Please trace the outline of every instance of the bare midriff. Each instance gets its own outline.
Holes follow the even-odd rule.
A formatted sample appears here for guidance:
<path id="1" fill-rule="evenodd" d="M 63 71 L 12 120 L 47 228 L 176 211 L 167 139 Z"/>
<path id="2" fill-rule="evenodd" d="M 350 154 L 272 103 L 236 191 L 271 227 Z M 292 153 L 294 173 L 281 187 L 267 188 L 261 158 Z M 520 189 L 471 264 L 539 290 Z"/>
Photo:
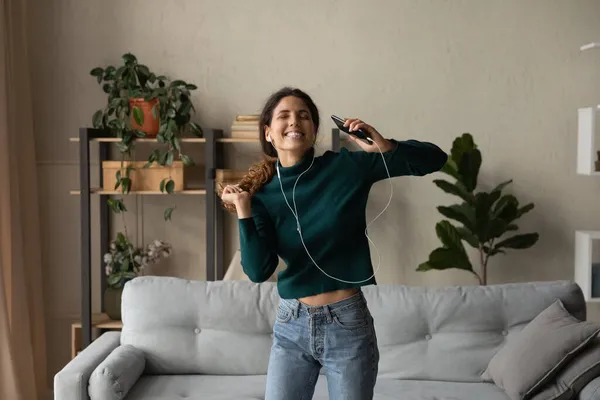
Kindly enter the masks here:
<path id="1" fill-rule="evenodd" d="M 354 295 L 359 292 L 359 288 L 352 288 L 348 289 L 344 289 L 323 293 L 315 295 L 297 299 L 303 303 L 310 306 L 321 306 L 341 301 Z"/>

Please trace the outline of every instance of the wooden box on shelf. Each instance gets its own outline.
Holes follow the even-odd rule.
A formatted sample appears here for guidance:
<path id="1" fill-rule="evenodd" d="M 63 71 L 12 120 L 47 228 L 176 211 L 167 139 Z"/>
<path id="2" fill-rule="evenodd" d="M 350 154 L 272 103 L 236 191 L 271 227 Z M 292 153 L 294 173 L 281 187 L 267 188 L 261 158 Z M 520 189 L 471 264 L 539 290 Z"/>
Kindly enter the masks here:
<path id="1" fill-rule="evenodd" d="M 225 185 L 238 183 L 246 174 L 248 172 L 243 170 L 223 169 L 217 169 L 215 173 L 215 179 L 217 190 L 222 189 Z"/>
<path id="2" fill-rule="evenodd" d="M 116 178 L 116 174 L 120 169 L 122 177 L 126 176 L 126 169 L 129 164 L 135 168 L 129 173 L 132 181 L 130 191 L 154 191 L 159 190 L 161 181 L 166 178 L 171 178 L 174 183 L 174 191 L 179 191 L 184 190 L 184 164 L 180 161 L 174 161 L 171 166 L 162 166 L 156 163 L 144 169 L 146 161 L 125 161 L 122 166 L 120 161 L 102 161 L 103 175 L 103 190 L 107 191 L 111 191 L 115 190 Z"/>

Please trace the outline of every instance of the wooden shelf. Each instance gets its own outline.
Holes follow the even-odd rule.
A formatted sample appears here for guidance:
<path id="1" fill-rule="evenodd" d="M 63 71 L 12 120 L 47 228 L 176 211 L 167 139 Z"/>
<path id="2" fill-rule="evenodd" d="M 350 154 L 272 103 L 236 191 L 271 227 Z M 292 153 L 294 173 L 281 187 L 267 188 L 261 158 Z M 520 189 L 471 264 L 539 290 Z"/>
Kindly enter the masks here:
<path id="1" fill-rule="evenodd" d="M 259 142 L 259 138 L 219 138 L 215 141 L 223 143 L 255 143 Z M 93 142 L 116 143 L 121 142 L 121 138 L 96 138 L 89 141 Z M 186 143 L 206 143 L 206 138 L 182 138 L 179 142 Z M 135 141 L 138 142 L 156 143 L 159 141 L 155 138 L 136 138 Z M 68 139 L 70 142 L 79 143 L 79 138 L 73 137 Z"/>
<path id="2" fill-rule="evenodd" d="M 92 327 L 96 328 L 107 329 L 121 329 L 123 325 L 121 320 L 114 320 L 110 319 L 107 314 L 103 313 L 96 313 L 92 315 Z M 81 328 L 81 321 L 76 321 L 71 325 L 75 328 Z"/>
<path id="3" fill-rule="evenodd" d="M 90 191 L 91 194 L 106 195 L 168 195 L 167 192 L 163 193 L 158 190 L 148 191 L 132 191 L 126 194 L 119 191 L 106 191 L 101 188 L 92 188 Z M 203 195 L 207 194 L 206 189 L 186 189 L 188 190 L 176 191 L 171 194 L 173 195 Z M 70 191 L 70 195 L 80 195 L 80 190 L 74 190 Z"/>
<path id="4" fill-rule="evenodd" d="M 123 325 L 121 320 L 113 320 L 103 313 L 99 313 L 91 315 L 91 327 L 96 329 L 105 330 L 118 330 L 122 329 Z M 81 350 L 82 344 L 81 336 L 82 322 L 80 321 L 76 321 L 71 324 L 71 358 L 75 358 Z"/>
<path id="5" fill-rule="evenodd" d="M 121 138 L 94 138 L 89 141 L 96 142 L 102 142 L 106 143 L 115 142 L 121 142 Z M 179 142 L 188 143 L 205 143 L 207 139 L 203 138 L 182 138 Z M 155 138 L 136 138 L 135 141 L 138 142 L 143 142 L 156 143 L 159 141 Z M 71 142 L 80 142 L 79 138 L 73 137 L 68 139 Z"/>
<path id="6" fill-rule="evenodd" d="M 215 140 L 218 142 L 225 143 L 258 143 L 260 139 L 256 138 L 219 138 Z"/>

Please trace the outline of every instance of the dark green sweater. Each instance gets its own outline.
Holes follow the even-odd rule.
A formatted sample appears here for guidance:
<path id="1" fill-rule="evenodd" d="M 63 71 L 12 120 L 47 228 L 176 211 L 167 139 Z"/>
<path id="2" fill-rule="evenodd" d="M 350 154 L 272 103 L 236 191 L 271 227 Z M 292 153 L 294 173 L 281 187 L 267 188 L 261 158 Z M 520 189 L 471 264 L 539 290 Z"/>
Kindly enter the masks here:
<path id="1" fill-rule="evenodd" d="M 300 178 L 295 191 L 295 200 L 305 245 L 320 268 L 336 278 L 348 281 L 362 281 L 373 275 L 369 243 L 365 234 L 366 222 L 366 206 L 371 186 L 376 182 L 388 177 L 380 152 L 351 151 L 342 148 L 340 152 L 327 151 L 321 156 L 316 157 L 310 170 Z M 365 282 L 357 284 L 339 282 L 325 275 L 316 267 L 306 253 L 297 229 L 297 223 L 282 194 L 277 174 L 251 198 L 252 217 L 239 219 L 241 262 L 244 271 L 252 282 L 264 282 L 273 274 L 278 264 L 279 255 L 288 267 L 278 274 L 278 291 L 281 298 L 300 298 L 335 290 L 377 283 L 375 277 Z M 447 159 L 447 154 L 434 144 L 414 140 L 398 141 L 391 139 L 397 147 L 384 154 L 391 177 L 406 175 L 421 176 L 441 170 Z M 313 149 L 299 162 L 292 167 L 279 167 L 284 191 L 293 210 L 292 191 L 298 175 L 309 167 L 313 154 Z M 385 214 L 375 222 L 383 221 Z"/>

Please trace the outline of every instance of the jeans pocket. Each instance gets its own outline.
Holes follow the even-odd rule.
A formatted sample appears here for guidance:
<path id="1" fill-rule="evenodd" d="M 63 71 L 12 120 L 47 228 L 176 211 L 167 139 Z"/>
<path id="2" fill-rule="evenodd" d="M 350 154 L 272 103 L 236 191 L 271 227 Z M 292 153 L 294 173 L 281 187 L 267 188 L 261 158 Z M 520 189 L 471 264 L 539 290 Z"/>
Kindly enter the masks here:
<path id="1" fill-rule="evenodd" d="M 276 318 L 277 322 L 281 323 L 285 323 L 289 321 L 291 319 L 292 315 L 292 310 L 288 307 L 282 304 L 279 304 L 277 310 L 276 314 Z"/>
<path id="2" fill-rule="evenodd" d="M 350 307 L 350 308 L 334 313 L 333 317 L 333 321 L 340 327 L 344 329 L 351 330 L 368 327 L 370 315 L 363 307 Z"/>

